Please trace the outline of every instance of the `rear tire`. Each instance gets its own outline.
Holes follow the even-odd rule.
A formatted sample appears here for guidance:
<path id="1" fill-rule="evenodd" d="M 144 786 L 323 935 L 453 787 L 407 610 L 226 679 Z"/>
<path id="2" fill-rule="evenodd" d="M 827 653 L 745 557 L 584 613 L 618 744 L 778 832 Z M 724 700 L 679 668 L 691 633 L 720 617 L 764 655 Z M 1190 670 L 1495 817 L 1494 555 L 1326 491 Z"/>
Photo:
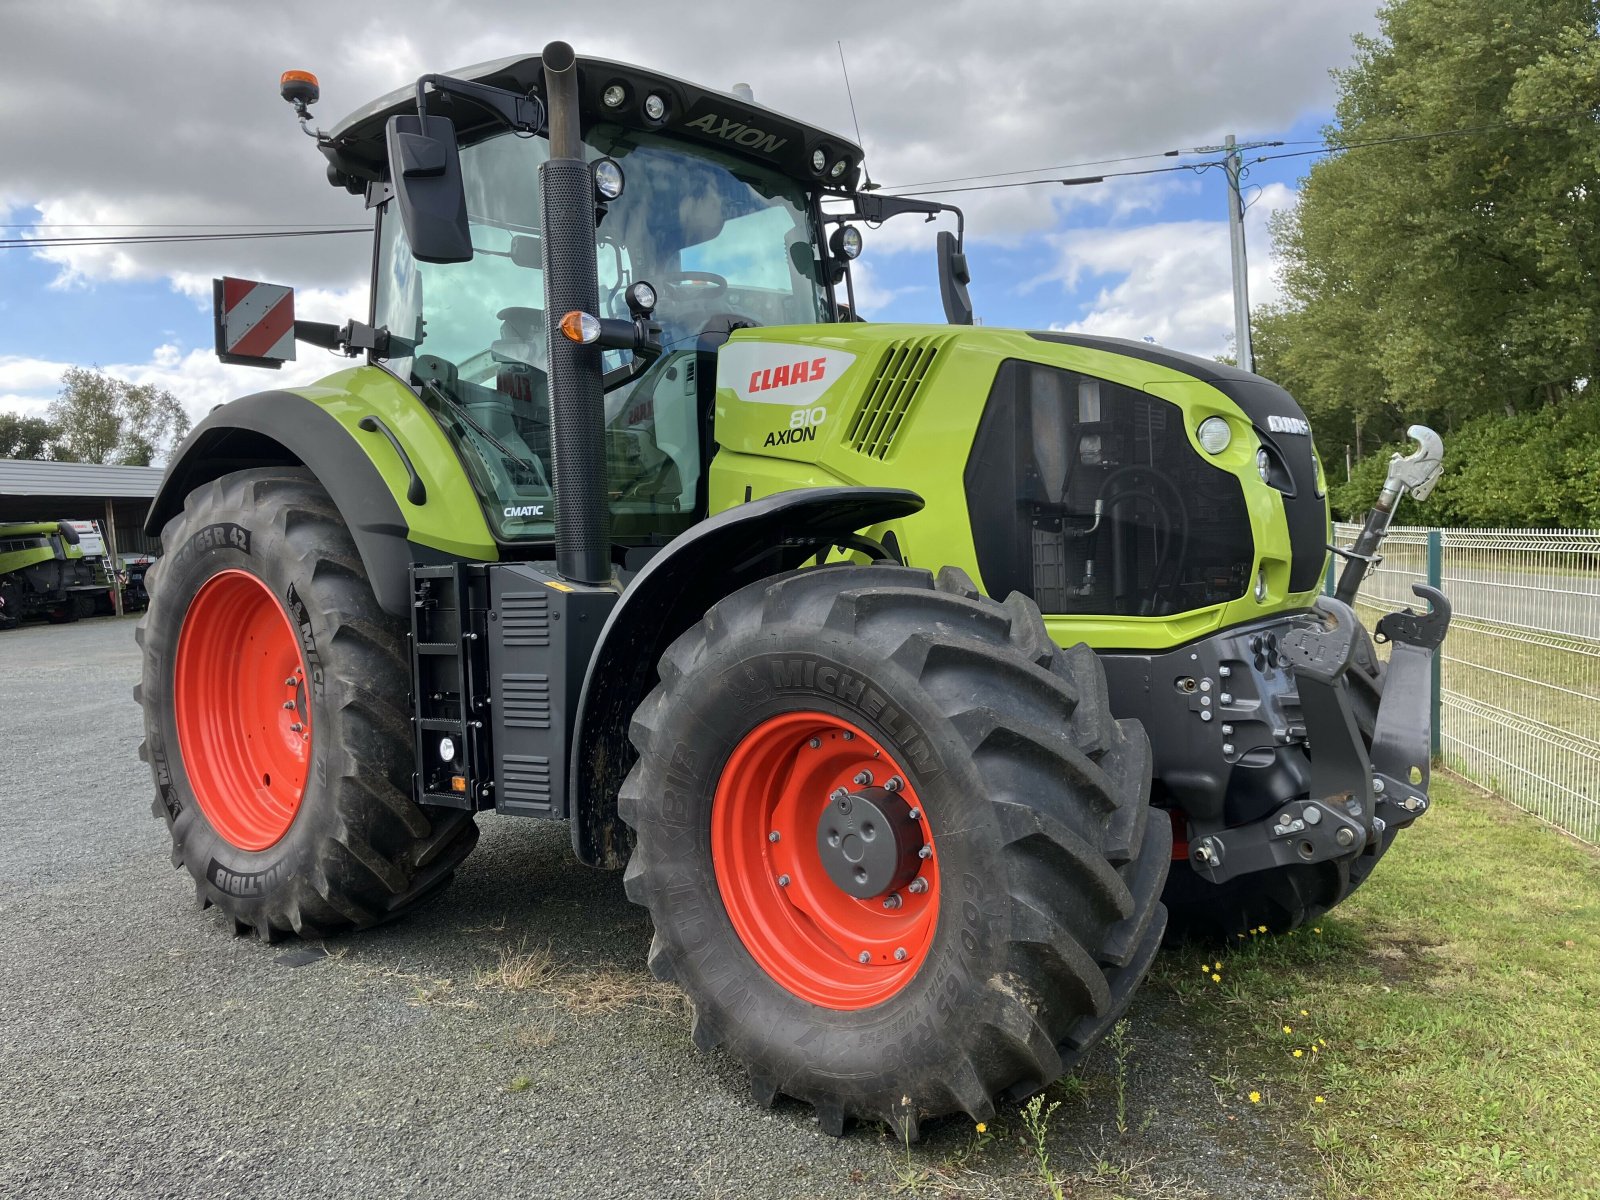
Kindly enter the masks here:
<path id="1" fill-rule="evenodd" d="M 1027 1096 L 1055 1079 L 1120 1016 L 1158 948 L 1165 919 L 1158 897 L 1170 862 L 1168 829 L 1149 817 L 1150 750 L 1140 725 L 1111 719 L 1101 664 L 1087 648 L 1057 649 L 1034 605 L 1016 594 L 1003 605 L 982 597 L 961 572 L 842 566 L 801 571 L 748 586 L 719 603 L 662 657 L 661 684 L 638 709 L 630 734 L 641 757 L 620 793 L 620 813 L 638 833 L 625 881 L 629 897 L 650 910 L 656 930 L 648 961 L 658 978 L 676 980 L 693 1001 L 693 1041 L 703 1051 L 720 1044 L 748 1069 L 754 1098 L 769 1106 L 780 1092 L 814 1104 L 822 1129 L 837 1136 L 850 1116 L 887 1121 L 901 1138 L 915 1138 L 920 1118 L 965 1110 L 975 1121 L 992 1118 L 997 1100 Z M 885 914 L 887 892 L 855 899 L 818 871 L 829 830 L 819 822 L 864 763 L 901 777 L 928 855 L 913 868 L 929 888 L 887 884 L 904 902 Z M 760 811 L 760 797 L 798 778 L 805 784 L 789 801 L 809 808 Z M 806 762 L 841 754 L 832 784 Z M 777 737 L 741 780 L 751 748 Z M 850 763 L 849 738 L 864 746 Z"/>
<path id="2" fill-rule="evenodd" d="M 1309 924 L 1348 898 L 1364 882 L 1391 845 L 1400 827 L 1391 826 L 1380 837 L 1377 845 L 1348 861 L 1290 865 L 1235 877 L 1219 885 L 1208 882 L 1185 861 L 1174 864 L 1163 897 L 1170 913 L 1168 940 L 1218 943 L 1264 926 L 1269 933 L 1282 934 Z M 1370 637 L 1363 628 L 1357 639 L 1346 677 L 1355 718 L 1369 752 L 1387 667 L 1378 658 Z"/>
<path id="3" fill-rule="evenodd" d="M 421 808 L 411 797 L 412 745 L 406 699 L 410 685 L 403 623 L 380 609 L 349 532 L 324 489 L 304 470 L 273 468 L 236 472 L 195 490 L 163 531 L 164 554 L 146 576 L 151 601 L 136 634 L 145 654 L 142 682 L 134 692 L 146 715 L 141 757 L 151 764 L 157 792 L 153 812 L 167 822 L 173 841 L 172 864 L 189 868 L 201 907 L 216 905 L 234 920 L 235 929 L 271 941 L 288 932 L 310 937 L 365 927 L 393 917 L 443 886 L 477 841 L 471 813 Z"/>

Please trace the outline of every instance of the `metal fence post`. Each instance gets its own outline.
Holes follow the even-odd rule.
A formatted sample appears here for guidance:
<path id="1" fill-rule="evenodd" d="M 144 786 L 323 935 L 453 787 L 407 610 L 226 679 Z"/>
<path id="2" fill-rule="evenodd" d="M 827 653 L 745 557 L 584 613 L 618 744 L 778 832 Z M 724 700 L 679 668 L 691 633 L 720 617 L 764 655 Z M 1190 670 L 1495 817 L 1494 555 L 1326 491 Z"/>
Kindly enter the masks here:
<path id="1" fill-rule="evenodd" d="M 1324 594 L 1330 597 L 1334 595 L 1336 590 L 1335 569 L 1339 557 L 1330 551 L 1327 557 L 1327 562 L 1324 577 Z"/>
<path id="2" fill-rule="evenodd" d="M 1442 647 L 1434 652 L 1431 664 L 1431 740 L 1430 755 L 1436 761 L 1441 755 L 1442 715 Z M 1427 530 L 1427 572 L 1428 584 L 1437 590 L 1442 587 L 1442 531 L 1436 528 Z"/>

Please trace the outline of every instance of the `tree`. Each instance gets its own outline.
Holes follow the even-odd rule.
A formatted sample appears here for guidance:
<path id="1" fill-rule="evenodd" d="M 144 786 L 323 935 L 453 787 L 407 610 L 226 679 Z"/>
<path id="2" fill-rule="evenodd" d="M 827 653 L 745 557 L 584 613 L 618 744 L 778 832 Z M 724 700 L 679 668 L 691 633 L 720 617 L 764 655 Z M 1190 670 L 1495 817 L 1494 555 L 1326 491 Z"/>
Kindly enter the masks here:
<path id="1" fill-rule="evenodd" d="M 49 459 L 61 457 L 56 452 L 57 429 L 49 420 L 11 412 L 0 412 L 0 459 Z"/>
<path id="2" fill-rule="evenodd" d="M 190 423 L 179 401 L 168 391 L 149 385 L 140 385 L 107 376 L 99 370 L 74 367 L 64 372 L 59 398 L 50 405 L 49 417 L 59 430 L 59 444 L 78 461 L 127 465 L 150 465 L 153 458 L 168 451 L 187 431 Z"/>
<path id="3" fill-rule="evenodd" d="M 1260 314 L 1262 369 L 1295 392 L 1310 413 L 1328 452 L 1344 442 L 1371 449 L 1420 419 L 1446 430 L 1485 413 L 1510 414 L 1566 402 L 1596 403 L 1583 386 L 1600 372 L 1600 66 L 1600 0 L 1388 0 L 1377 38 L 1358 37 L 1356 63 L 1337 75 L 1340 93 L 1328 141 L 1352 148 L 1316 164 L 1302 184 L 1298 206 L 1274 223 L 1274 240 L 1284 265 L 1285 303 Z M 1426 131 L 1452 131 L 1452 135 L 1363 145 Z"/>

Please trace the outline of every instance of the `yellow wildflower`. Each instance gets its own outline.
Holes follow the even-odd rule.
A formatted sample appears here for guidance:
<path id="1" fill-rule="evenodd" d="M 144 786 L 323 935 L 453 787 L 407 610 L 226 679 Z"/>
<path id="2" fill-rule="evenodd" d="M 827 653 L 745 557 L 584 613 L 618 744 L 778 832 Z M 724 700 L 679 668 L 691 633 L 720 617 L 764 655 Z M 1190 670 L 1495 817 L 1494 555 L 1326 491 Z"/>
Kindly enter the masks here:
<path id="1" fill-rule="evenodd" d="M 1214 969 L 1218 971 L 1222 969 L 1223 965 L 1220 961 L 1216 961 L 1214 965 Z"/>
<path id="2" fill-rule="evenodd" d="M 976 1132 L 983 1135 L 987 1130 L 987 1126 L 985 1122 L 978 1122 L 976 1125 Z"/>
<path id="3" fill-rule="evenodd" d="M 1321 1104 L 1325 1103 L 1325 1099 L 1322 1095 L 1318 1095 L 1314 1097 L 1314 1103 Z"/>
<path id="4" fill-rule="evenodd" d="M 1314 933 L 1320 936 L 1323 932 L 1320 927 L 1314 927 L 1313 930 Z"/>
<path id="5" fill-rule="evenodd" d="M 1305 1009 L 1300 1009 L 1300 1015 L 1305 1016 L 1309 1016 L 1309 1012 Z"/>
<path id="6" fill-rule="evenodd" d="M 1267 933 L 1269 928 L 1265 925 L 1258 926 L 1258 931 L 1261 933 Z"/>
<path id="7" fill-rule="evenodd" d="M 1282 1026 L 1283 1033 L 1287 1035 L 1292 1034 L 1293 1030 L 1291 1026 L 1287 1025 Z"/>
<path id="8" fill-rule="evenodd" d="M 1293 1056 L 1297 1059 L 1303 1057 L 1304 1053 L 1303 1049 L 1296 1048 L 1293 1052 Z"/>
<path id="9" fill-rule="evenodd" d="M 1258 1091 L 1253 1091 L 1249 1093 L 1249 1101 L 1254 1104 L 1260 1103 L 1261 1099 L 1261 1093 Z"/>
<path id="10" fill-rule="evenodd" d="M 1211 978 L 1212 982 L 1217 983 L 1221 983 L 1221 975 L 1216 973 L 1212 973 Z"/>

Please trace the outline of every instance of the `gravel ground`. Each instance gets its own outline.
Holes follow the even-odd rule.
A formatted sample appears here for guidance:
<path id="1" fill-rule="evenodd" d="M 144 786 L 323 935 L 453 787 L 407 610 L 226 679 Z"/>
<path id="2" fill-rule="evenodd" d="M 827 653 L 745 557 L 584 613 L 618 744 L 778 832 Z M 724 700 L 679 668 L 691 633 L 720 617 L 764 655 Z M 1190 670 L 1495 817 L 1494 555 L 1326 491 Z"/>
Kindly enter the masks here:
<path id="1" fill-rule="evenodd" d="M 137 757 L 141 721 L 129 695 L 139 669 L 131 619 L 0 632 L 0 804 L 7 815 L 0 856 L 0 1196 L 152 1196 L 881 1197 L 895 1194 L 1032 1197 L 1044 1194 L 1014 1108 L 993 1124 L 1000 1137 L 976 1153 L 964 1117 L 932 1123 L 910 1155 L 876 1127 L 856 1127 L 838 1141 L 819 1133 L 808 1107 L 784 1100 L 771 1112 L 750 1102 L 741 1071 L 721 1055 L 696 1055 L 676 1000 L 643 971 L 649 920 L 623 897 L 620 876 L 589 871 L 570 858 L 566 826 L 483 816 L 484 839 L 444 897 L 391 927 L 325 943 L 268 945 L 234 937 L 230 921 L 196 909 L 188 874 L 170 870 L 167 833 L 150 814 L 151 780 Z M 1050 1155 L 1075 1196 L 1282 1198 L 1314 1194 L 1308 1148 L 1212 1086 L 1217 1054 L 1159 995 L 1135 1002 L 1125 1067 L 1130 1133 L 1115 1134 L 1115 1060 L 1104 1048 L 1083 1067 L 1081 1084 L 1052 1089 L 1063 1105 L 1050 1124 Z M 493 987 L 502 961 L 543 967 L 529 987 Z"/>

